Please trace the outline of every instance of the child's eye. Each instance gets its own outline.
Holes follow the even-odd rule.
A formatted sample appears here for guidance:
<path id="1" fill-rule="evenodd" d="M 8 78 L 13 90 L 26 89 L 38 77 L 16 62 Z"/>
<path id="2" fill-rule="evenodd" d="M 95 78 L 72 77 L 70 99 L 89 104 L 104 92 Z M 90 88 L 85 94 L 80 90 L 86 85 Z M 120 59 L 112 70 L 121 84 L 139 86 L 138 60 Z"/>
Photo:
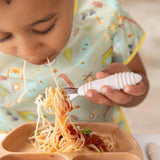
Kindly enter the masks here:
<path id="1" fill-rule="evenodd" d="M 2 36 L 2 39 L 0 36 L 0 42 L 4 42 L 12 38 L 14 36 L 11 34 L 6 35 L 8 36 Z"/>
<path id="2" fill-rule="evenodd" d="M 33 30 L 31 31 L 37 34 L 44 35 L 48 33 L 54 29 L 55 25 L 55 23 L 53 24 L 47 29 L 43 31 Z"/>

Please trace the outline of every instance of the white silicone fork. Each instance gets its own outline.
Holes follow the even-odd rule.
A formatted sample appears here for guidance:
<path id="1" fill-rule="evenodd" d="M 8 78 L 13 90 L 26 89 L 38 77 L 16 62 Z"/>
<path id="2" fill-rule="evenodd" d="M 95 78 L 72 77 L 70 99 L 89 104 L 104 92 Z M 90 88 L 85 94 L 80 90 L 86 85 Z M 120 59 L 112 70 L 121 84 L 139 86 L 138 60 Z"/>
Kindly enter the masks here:
<path id="1" fill-rule="evenodd" d="M 117 73 L 109 76 L 105 78 L 92 81 L 89 82 L 82 85 L 78 88 L 64 88 L 68 95 L 70 100 L 72 100 L 78 96 L 85 96 L 86 93 L 88 89 L 92 89 L 95 90 L 100 93 L 101 91 L 101 87 L 105 85 L 109 86 L 110 87 L 115 90 L 119 90 L 124 88 L 125 86 L 130 85 L 135 85 L 141 81 L 142 80 L 142 76 L 138 74 L 131 72 L 124 72 L 122 73 Z"/>

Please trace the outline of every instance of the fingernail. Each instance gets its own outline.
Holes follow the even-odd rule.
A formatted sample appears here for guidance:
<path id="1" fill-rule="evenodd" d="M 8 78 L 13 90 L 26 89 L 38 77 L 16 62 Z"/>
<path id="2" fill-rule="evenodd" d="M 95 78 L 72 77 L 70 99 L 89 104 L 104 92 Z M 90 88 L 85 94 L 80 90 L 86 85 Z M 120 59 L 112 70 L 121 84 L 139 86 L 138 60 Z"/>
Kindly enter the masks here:
<path id="1" fill-rule="evenodd" d="M 89 92 L 89 90 L 86 94 L 86 96 L 92 98 L 90 97 L 94 97 L 93 96 L 92 92 Z"/>
<path id="2" fill-rule="evenodd" d="M 129 92 L 130 90 L 130 88 L 129 87 L 125 87 L 124 90 L 125 92 Z"/>
<path id="3" fill-rule="evenodd" d="M 103 87 L 102 89 L 102 93 L 108 93 L 108 88 L 107 87 Z"/>

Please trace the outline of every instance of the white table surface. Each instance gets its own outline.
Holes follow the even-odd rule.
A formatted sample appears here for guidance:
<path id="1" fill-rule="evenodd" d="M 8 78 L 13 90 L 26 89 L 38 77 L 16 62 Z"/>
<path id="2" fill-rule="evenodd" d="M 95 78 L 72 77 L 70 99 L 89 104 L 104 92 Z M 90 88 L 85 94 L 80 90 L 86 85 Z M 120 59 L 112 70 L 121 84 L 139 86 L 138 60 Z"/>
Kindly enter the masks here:
<path id="1" fill-rule="evenodd" d="M 133 136 L 139 144 L 143 152 L 144 160 L 149 160 L 146 153 L 146 148 L 147 144 L 148 144 L 152 142 L 157 144 L 160 145 L 160 134 L 134 134 Z M 7 134 L 0 134 L 0 142 L 3 140 L 6 135 Z"/>
<path id="2" fill-rule="evenodd" d="M 0 142 L 3 140 L 6 135 L 7 134 L 0 134 Z"/>

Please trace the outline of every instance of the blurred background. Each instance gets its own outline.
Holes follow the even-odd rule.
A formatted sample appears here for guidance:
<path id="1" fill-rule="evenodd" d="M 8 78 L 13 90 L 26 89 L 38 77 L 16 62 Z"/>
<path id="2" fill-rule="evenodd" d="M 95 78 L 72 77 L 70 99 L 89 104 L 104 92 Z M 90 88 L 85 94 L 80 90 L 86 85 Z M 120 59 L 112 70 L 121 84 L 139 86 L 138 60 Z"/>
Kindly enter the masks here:
<path id="1" fill-rule="evenodd" d="M 160 133 L 160 93 L 159 95 L 160 89 L 160 8 L 159 10 L 160 4 L 160 0 L 118 0 L 122 5 L 130 14 L 142 27 L 146 32 L 146 38 L 143 45 L 140 50 L 140 55 L 147 71 L 149 80 L 150 80 L 150 90 L 148 95 L 146 99 L 140 104 L 136 107 L 127 109 L 124 109 L 124 112 L 128 120 L 131 130 L 132 133 L 142 133 L 155 134 Z"/>

